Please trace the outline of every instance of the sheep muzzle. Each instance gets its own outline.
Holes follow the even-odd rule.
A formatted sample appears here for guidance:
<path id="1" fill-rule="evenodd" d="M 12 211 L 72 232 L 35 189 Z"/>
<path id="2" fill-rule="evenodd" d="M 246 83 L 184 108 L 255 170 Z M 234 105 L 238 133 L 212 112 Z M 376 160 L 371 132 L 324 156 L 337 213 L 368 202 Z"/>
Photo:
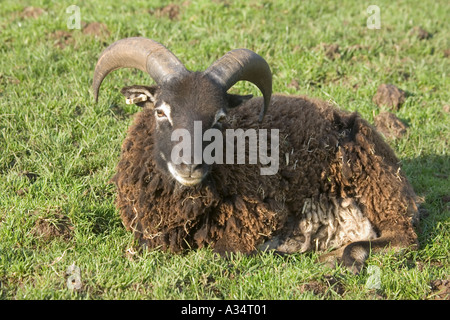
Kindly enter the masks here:
<path id="1" fill-rule="evenodd" d="M 171 175 L 180 183 L 185 186 L 194 186 L 202 182 L 207 175 L 209 171 L 209 166 L 205 164 L 189 164 L 185 163 L 175 164 L 171 162 L 167 162 L 168 168 Z"/>

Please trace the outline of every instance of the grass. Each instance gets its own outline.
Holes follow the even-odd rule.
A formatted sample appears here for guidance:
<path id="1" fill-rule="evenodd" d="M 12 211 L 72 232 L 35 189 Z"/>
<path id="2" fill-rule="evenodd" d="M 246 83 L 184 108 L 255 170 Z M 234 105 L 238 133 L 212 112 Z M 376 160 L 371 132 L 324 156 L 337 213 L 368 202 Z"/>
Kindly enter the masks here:
<path id="1" fill-rule="evenodd" d="M 0 299 L 434 299 L 441 293 L 433 287 L 434 280 L 449 280 L 450 223 L 449 88 L 449 5 L 447 1 L 378 1 L 381 17 L 381 30 L 371 30 L 366 27 L 368 5 L 351 1 L 331 2 L 301 1 L 176 1 L 170 15 L 169 3 L 162 1 L 133 1 L 132 5 L 121 1 L 80 2 L 82 29 L 68 30 L 66 9 L 72 2 L 3 0 L 0 9 L 0 248 Z M 218 258 L 206 249 L 175 255 L 159 252 L 139 251 L 130 233 L 124 230 L 114 205 L 115 189 L 108 181 L 114 173 L 123 140 L 136 108 L 125 104 L 118 90 L 125 85 L 150 83 L 148 76 L 140 72 L 121 69 L 110 75 L 103 85 L 98 104 L 94 104 L 90 88 L 95 63 L 101 51 L 114 40 L 137 35 L 152 38 L 165 44 L 192 70 L 202 70 L 229 50 L 240 47 L 252 49 L 267 59 L 274 74 L 274 92 L 309 95 L 330 101 L 343 109 L 358 111 L 370 121 L 381 111 L 371 100 L 381 83 L 392 83 L 409 93 L 405 103 L 395 114 L 409 126 L 407 136 L 390 141 L 427 212 L 419 227 L 420 249 L 400 256 L 390 252 L 371 256 L 366 265 L 378 267 L 381 286 L 371 290 L 366 284 L 374 275 L 368 268 L 356 276 L 341 268 L 332 269 L 316 263 L 316 253 L 282 257 L 268 253 L 251 256 L 234 255 L 228 260 Z M 67 284 L 67 269 L 73 263 L 81 269 L 81 290 L 69 290 Z M 90 22 L 102 22 L 108 30 L 95 35 L 86 33 Z M 339 56 L 330 57 L 320 47 L 322 43 L 339 45 Z M 238 83 L 233 90 L 237 92 L 259 94 L 255 87 L 247 83 Z M 409 32 L 419 26 L 432 34 L 432 38 L 421 40 Z M 34 17 L 28 6 L 39 8 Z"/>

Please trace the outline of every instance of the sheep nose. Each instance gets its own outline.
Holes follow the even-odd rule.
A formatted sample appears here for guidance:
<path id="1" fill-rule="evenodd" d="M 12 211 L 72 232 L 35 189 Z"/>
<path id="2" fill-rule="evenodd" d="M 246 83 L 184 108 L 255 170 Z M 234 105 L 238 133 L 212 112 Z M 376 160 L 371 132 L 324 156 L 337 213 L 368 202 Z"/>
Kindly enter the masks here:
<path id="1" fill-rule="evenodd" d="M 197 177 L 201 177 L 203 175 L 202 164 L 192 164 L 182 163 L 178 165 L 181 172 L 182 173 L 187 176 L 195 178 Z"/>

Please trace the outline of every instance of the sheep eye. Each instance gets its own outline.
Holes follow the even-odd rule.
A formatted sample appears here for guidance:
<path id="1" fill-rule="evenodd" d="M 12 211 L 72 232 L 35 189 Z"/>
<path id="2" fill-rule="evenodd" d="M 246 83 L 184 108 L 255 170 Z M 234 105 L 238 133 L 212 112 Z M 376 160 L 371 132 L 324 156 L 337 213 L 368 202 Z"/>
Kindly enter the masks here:
<path id="1" fill-rule="evenodd" d="M 160 109 L 156 109 L 156 115 L 158 118 L 162 118 L 166 117 L 166 114 Z"/>

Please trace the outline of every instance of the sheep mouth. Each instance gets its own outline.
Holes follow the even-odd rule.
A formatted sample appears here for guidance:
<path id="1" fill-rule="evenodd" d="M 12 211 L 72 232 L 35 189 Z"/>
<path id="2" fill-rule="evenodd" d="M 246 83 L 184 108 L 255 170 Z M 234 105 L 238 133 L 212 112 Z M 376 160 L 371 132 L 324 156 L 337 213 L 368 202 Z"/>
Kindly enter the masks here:
<path id="1" fill-rule="evenodd" d="M 186 172 L 186 170 L 181 170 L 178 166 L 173 164 L 170 162 L 168 162 L 168 167 L 169 171 L 173 178 L 177 181 L 184 186 L 194 186 L 200 184 L 208 174 L 209 170 L 206 168 L 202 166 L 200 170 L 196 170 L 193 172 Z"/>
<path id="2" fill-rule="evenodd" d="M 185 186 L 194 186 L 202 182 L 200 181 L 203 181 L 203 178 L 199 179 L 193 178 L 188 177 L 174 176 L 176 180 L 180 183 Z"/>

